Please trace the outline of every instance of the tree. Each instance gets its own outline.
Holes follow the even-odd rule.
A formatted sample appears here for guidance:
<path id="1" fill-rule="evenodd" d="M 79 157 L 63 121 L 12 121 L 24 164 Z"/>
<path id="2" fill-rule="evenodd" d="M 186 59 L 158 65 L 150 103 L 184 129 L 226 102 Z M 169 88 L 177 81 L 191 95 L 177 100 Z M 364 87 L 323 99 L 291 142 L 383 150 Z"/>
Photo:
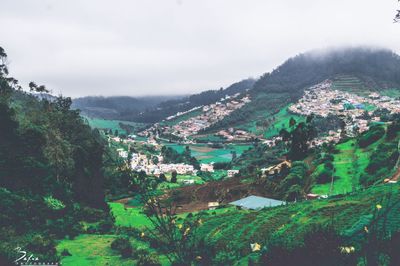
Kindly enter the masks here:
<path id="1" fill-rule="evenodd" d="M 296 125 L 296 121 L 292 116 L 289 121 L 289 127 L 291 128 L 295 126 Z"/>
<path id="2" fill-rule="evenodd" d="M 170 174 L 172 175 L 171 178 L 171 183 L 177 183 L 177 173 L 178 172 L 174 171 Z"/>
<path id="3" fill-rule="evenodd" d="M 167 181 L 166 177 L 164 173 L 161 173 L 159 177 L 160 181 L 163 182 Z"/>
<path id="4" fill-rule="evenodd" d="M 44 85 L 42 85 L 38 86 L 37 84 L 32 81 L 28 83 L 28 85 L 30 89 L 30 91 L 34 92 L 43 93 L 47 93 L 50 91 L 46 89 Z"/>
<path id="5" fill-rule="evenodd" d="M 192 262 L 196 261 L 196 257 L 201 256 L 201 243 L 198 238 L 197 230 L 202 224 L 202 214 L 197 214 L 196 217 L 188 217 L 183 220 L 178 219 L 176 216 L 177 203 L 172 199 L 167 199 L 154 192 L 156 188 L 151 185 L 151 181 L 148 179 L 140 181 L 140 198 L 144 206 L 146 215 L 152 224 L 154 226 L 146 230 L 147 237 L 156 242 L 158 247 L 173 265 L 192 265 Z"/>
<path id="6" fill-rule="evenodd" d="M 397 12 L 395 16 L 394 21 L 395 23 L 400 22 L 400 10 L 395 11 Z"/>
<path id="7" fill-rule="evenodd" d="M 131 256 L 133 251 L 132 246 L 129 240 L 129 239 L 118 237 L 120 238 L 115 239 L 111 244 L 111 249 L 116 250 L 120 253 L 122 257 L 126 258 Z"/>

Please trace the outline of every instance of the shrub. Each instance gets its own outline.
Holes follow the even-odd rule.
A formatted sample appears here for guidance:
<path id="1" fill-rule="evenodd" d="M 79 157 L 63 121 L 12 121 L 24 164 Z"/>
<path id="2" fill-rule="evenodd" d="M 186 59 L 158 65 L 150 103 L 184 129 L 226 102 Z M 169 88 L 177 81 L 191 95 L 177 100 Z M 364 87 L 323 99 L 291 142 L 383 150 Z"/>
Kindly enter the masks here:
<path id="1" fill-rule="evenodd" d="M 171 183 L 177 183 L 177 172 L 175 171 L 172 172 Z"/>
<path id="2" fill-rule="evenodd" d="M 116 250 L 120 253 L 122 257 L 126 258 L 132 256 L 132 250 L 133 252 L 132 246 L 128 239 L 126 238 L 121 238 L 122 237 L 115 239 L 111 244 L 111 248 L 114 250 Z"/>
<path id="3" fill-rule="evenodd" d="M 333 176 L 333 171 L 330 169 L 324 168 L 322 172 L 317 176 L 316 180 L 318 184 L 324 184 L 330 182 L 331 182 L 332 174 Z"/>
<path id="4" fill-rule="evenodd" d="M 277 239 L 268 247 L 267 252 L 262 255 L 259 264 L 262 265 L 317 265 L 333 266 L 336 265 L 356 265 L 356 258 L 354 254 L 342 254 L 340 248 L 344 243 L 344 239 L 332 228 L 314 227 L 304 235 L 304 246 L 297 246 L 290 248 L 287 247 L 287 243 L 283 243 L 282 240 Z"/>
<path id="5" fill-rule="evenodd" d="M 108 219 L 101 221 L 98 226 L 98 229 L 99 233 L 106 233 L 110 232 L 110 231 L 112 228 L 114 224 L 112 220 L 111 219 Z"/>
<path id="6" fill-rule="evenodd" d="M 65 208 L 65 204 L 61 201 L 57 199 L 52 197 L 53 196 L 47 196 L 49 197 L 44 197 L 44 201 L 49 208 L 53 210 L 60 210 Z"/>
<path id="7" fill-rule="evenodd" d="M 70 251 L 69 253 L 68 249 L 63 249 L 61 253 L 61 256 L 71 256 Z"/>
<path id="8" fill-rule="evenodd" d="M 327 161 L 324 165 L 325 169 L 328 169 L 333 170 L 334 168 L 333 163 L 328 161 L 328 163 Z"/>
<path id="9" fill-rule="evenodd" d="M 154 254 L 151 254 L 147 252 L 142 252 L 142 253 L 138 255 L 137 264 L 139 266 L 161 266 L 161 264 L 158 257 Z"/>
<path id="10" fill-rule="evenodd" d="M 213 260 L 213 265 L 223 266 L 228 265 L 234 265 L 235 261 L 238 259 L 236 254 L 234 252 L 230 252 L 220 251 L 222 252 L 218 252 Z"/>
<path id="11" fill-rule="evenodd" d="M 373 127 L 368 131 L 362 134 L 359 139 L 358 142 L 359 146 L 362 148 L 364 148 L 370 145 L 378 140 L 385 134 L 385 130 L 384 128 L 379 126 L 374 126 L 376 127 Z"/>

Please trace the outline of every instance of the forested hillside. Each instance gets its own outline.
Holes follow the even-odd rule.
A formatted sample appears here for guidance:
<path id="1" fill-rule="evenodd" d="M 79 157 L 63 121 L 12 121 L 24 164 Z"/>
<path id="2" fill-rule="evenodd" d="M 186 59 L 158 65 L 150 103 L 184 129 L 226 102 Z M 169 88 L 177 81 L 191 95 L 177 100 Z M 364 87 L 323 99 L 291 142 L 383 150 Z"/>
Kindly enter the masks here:
<path id="1" fill-rule="evenodd" d="M 218 90 L 210 90 L 206 91 L 196 94 L 177 100 L 171 100 L 160 103 L 157 107 L 150 111 L 144 112 L 135 118 L 135 121 L 140 122 L 148 122 L 152 123 L 161 121 L 167 117 L 175 114 L 179 112 L 183 112 L 191 109 L 198 106 L 211 104 L 216 102 L 227 95 L 231 96 L 237 93 L 241 93 L 247 90 L 251 89 L 255 81 L 254 79 L 248 79 L 235 83 L 224 89 L 222 87 Z"/>
<path id="2" fill-rule="evenodd" d="M 100 230 L 107 230 L 111 221 L 105 201 L 105 158 L 106 146 L 98 131 L 87 126 L 78 112 L 70 109 L 72 99 L 59 96 L 50 101 L 45 98 L 40 99 L 29 93 L 22 91 L 16 79 L 9 77 L 6 63 L 6 53 L 0 47 L 0 108 L 0 206 L 1 210 L 0 219 L 0 264 L 4 265 L 16 259 L 16 247 L 22 247 L 27 249 L 45 261 L 58 261 L 55 249 L 55 238 L 61 238 L 67 235 L 73 237 L 81 232 L 84 221 L 89 222 L 102 220 Z M 31 86 L 33 91 L 45 91 L 45 86 Z"/>
<path id="3" fill-rule="evenodd" d="M 184 96 L 156 96 L 140 97 L 118 96 L 107 97 L 99 96 L 87 96 L 74 99 L 71 108 L 80 110 L 82 114 L 90 117 L 107 119 L 132 121 L 136 117 L 142 112 L 153 109 L 159 104 L 169 99 L 179 99 Z"/>
<path id="4" fill-rule="evenodd" d="M 132 97 L 125 96 L 105 97 L 98 96 L 98 97 L 91 96 L 79 98 L 73 100 L 72 108 L 81 110 L 83 114 L 91 117 L 109 119 L 131 121 L 145 123 L 152 123 L 159 122 L 167 117 L 177 113 L 186 111 L 198 106 L 211 104 L 226 96 L 244 92 L 246 90 L 251 89 L 255 81 L 254 79 L 247 79 L 231 85 L 225 89 L 213 90 L 209 90 L 188 96 L 166 96 Z"/>

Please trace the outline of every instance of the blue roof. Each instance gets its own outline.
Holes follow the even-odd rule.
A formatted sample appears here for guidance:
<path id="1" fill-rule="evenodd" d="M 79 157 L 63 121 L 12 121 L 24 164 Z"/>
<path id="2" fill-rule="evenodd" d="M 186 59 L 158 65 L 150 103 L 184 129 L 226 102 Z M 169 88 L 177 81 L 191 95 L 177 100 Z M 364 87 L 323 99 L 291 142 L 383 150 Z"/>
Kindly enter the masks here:
<path id="1" fill-rule="evenodd" d="M 286 202 L 273 199 L 263 197 L 255 196 L 248 196 L 248 197 L 229 203 L 229 204 L 241 207 L 248 209 L 258 210 L 263 208 L 270 207 L 279 206 L 285 204 L 285 203 Z"/>

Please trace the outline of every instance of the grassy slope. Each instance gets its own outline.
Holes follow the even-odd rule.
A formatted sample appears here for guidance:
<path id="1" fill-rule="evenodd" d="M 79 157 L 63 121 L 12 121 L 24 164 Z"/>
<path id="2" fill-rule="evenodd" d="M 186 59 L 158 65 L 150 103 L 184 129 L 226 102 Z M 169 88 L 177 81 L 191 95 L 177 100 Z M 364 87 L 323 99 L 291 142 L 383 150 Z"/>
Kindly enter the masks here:
<path id="1" fill-rule="evenodd" d="M 206 242 L 215 246 L 218 250 L 222 250 L 229 246 L 231 250 L 239 251 L 244 257 L 250 253 L 250 243 L 258 242 L 263 246 L 265 246 L 267 239 L 273 235 L 287 239 L 293 245 L 301 241 L 303 233 L 312 225 L 327 225 L 331 223 L 341 232 L 352 227 L 360 220 L 362 216 L 372 214 L 376 204 L 382 203 L 383 195 L 393 190 L 393 196 L 398 199 L 400 196 L 399 189 L 399 185 L 382 185 L 350 196 L 334 199 L 307 201 L 291 204 L 287 206 L 277 207 L 264 210 L 258 212 L 254 211 L 233 211 L 215 216 L 211 216 L 204 224 L 201 228 L 201 234 L 206 238 Z M 398 206 L 389 220 L 389 224 L 388 228 L 398 230 L 400 225 L 400 206 Z"/>
<path id="2" fill-rule="evenodd" d="M 374 149 L 384 140 L 382 139 L 363 149 L 357 146 L 356 141 L 353 139 L 346 142 L 336 145 L 336 148 L 339 152 L 335 154 L 333 164 L 336 170 L 334 175 L 340 178 L 335 180 L 333 187 L 332 195 L 344 193 L 352 191 L 353 188 L 359 188 L 359 178 L 363 173 L 369 162 L 369 158 Z M 316 184 L 311 191 L 318 194 L 330 194 L 331 183 L 325 184 Z M 314 171 L 313 176 L 316 177 L 323 168 L 323 164 L 317 166 L 316 170 Z"/>
<path id="3" fill-rule="evenodd" d="M 117 226 L 130 227 L 141 228 L 148 227 L 152 226 L 151 222 L 147 219 L 146 215 L 142 213 L 142 209 L 140 208 L 125 208 L 123 204 L 119 203 L 109 203 L 110 208 L 112 213 L 115 218 L 115 223 Z"/>
<path id="4" fill-rule="evenodd" d="M 297 123 L 305 121 L 305 117 L 300 115 L 292 114 L 288 112 L 288 107 L 290 106 L 285 106 L 287 107 L 282 108 L 278 113 L 274 115 L 275 119 L 274 123 L 264 132 L 264 137 L 269 138 L 273 136 L 278 135 L 280 130 L 284 128 L 289 128 L 289 122 L 291 118 L 295 119 Z"/>
<path id="5" fill-rule="evenodd" d="M 72 256 L 63 257 L 61 264 L 65 266 L 94 266 L 117 265 L 125 266 L 136 265 L 135 260 L 129 259 L 124 259 L 115 251 L 110 248 L 112 241 L 118 237 L 115 235 L 80 235 L 72 240 L 67 239 L 60 241 L 57 247 L 57 252 L 60 253 L 66 248 Z M 146 243 L 130 237 L 130 241 L 134 249 L 145 249 L 151 252 L 155 251 Z M 165 256 L 160 256 L 159 258 L 162 265 L 171 265 Z"/>
<path id="6" fill-rule="evenodd" d="M 125 261 L 122 260 L 119 255 L 110 248 L 111 243 L 116 237 L 112 235 L 81 235 L 72 240 L 63 240 L 58 244 L 57 249 L 59 253 L 66 248 L 72 256 L 63 257 L 62 262 L 61 260 L 62 265 L 75 265 L 79 266 L 104 265 L 132 265 L 132 262 L 127 260 Z"/>
<path id="7" fill-rule="evenodd" d="M 121 128 L 119 124 L 120 123 L 122 123 L 133 127 L 136 128 L 144 126 L 144 124 L 140 123 L 132 122 L 128 121 L 112 120 L 108 120 L 96 118 L 93 118 L 85 117 L 92 128 L 105 129 L 112 129 L 112 131 L 118 130 L 119 133 L 126 134 L 126 131 Z"/>
<path id="8" fill-rule="evenodd" d="M 333 164 L 335 168 L 335 172 L 334 174 L 337 178 L 335 179 L 331 195 L 340 194 L 350 192 L 354 189 L 360 189 L 359 179 L 365 174 L 365 170 L 369 163 L 371 155 L 377 148 L 381 144 L 387 142 L 387 138 L 383 137 L 365 148 L 360 148 L 357 144 L 356 139 L 351 139 L 345 142 L 336 145 L 336 149 L 339 153 L 334 154 L 334 159 Z M 331 183 L 325 184 L 315 184 L 312 189 L 312 193 L 321 194 L 330 194 Z M 319 164 L 311 175 L 315 179 L 323 169 L 323 165 Z M 388 177 L 394 173 L 389 171 L 385 177 Z"/>
<path id="9" fill-rule="evenodd" d="M 196 157 L 199 161 L 203 163 L 218 162 L 231 162 L 231 151 L 236 151 L 238 157 L 246 150 L 252 146 L 248 145 L 228 145 L 224 148 L 218 149 L 211 148 L 204 144 L 197 144 L 193 145 L 189 145 L 192 152 L 192 156 Z M 178 152 L 182 153 L 187 145 L 173 144 L 166 143 L 165 145 L 174 149 Z"/>

